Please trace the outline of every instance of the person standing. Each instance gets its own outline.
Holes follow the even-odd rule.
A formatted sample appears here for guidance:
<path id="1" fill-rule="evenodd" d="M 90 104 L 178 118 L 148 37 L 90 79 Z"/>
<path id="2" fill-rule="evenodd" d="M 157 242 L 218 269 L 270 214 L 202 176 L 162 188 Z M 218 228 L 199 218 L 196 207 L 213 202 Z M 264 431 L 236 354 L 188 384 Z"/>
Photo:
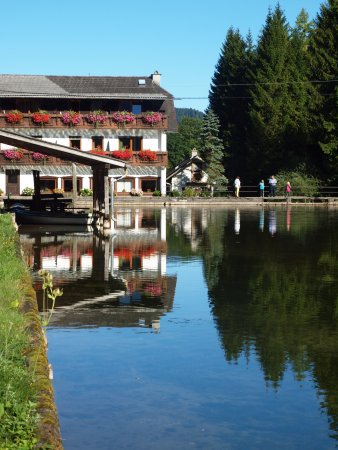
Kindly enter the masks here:
<path id="1" fill-rule="evenodd" d="M 286 190 L 286 196 L 288 196 L 288 198 L 291 194 L 291 185 L 289 181 L 288 181 L 286 185 L 285 192 Z"/>
<path id="2" fill-rule="evenodd" d="M 259 182 L 259 187 L 260 197 L 264 197 L 264 191 L 265 187 L 264 180 L 261 180 L 260 184 Z"/>
<path id="3" fill-rule="evenodd" d="M 276 193 L 276 187 L 277 181 L 273 174 L 269 179 L 270 195 L 271 197 L 275 197 Z"/>
<path id="4" fill-rule="evenodd" d="M 234 182 L 235 194 L 236 197 L 239 197 L 239 193 L 241 185 L 240 178 L 237 176 Z"/>

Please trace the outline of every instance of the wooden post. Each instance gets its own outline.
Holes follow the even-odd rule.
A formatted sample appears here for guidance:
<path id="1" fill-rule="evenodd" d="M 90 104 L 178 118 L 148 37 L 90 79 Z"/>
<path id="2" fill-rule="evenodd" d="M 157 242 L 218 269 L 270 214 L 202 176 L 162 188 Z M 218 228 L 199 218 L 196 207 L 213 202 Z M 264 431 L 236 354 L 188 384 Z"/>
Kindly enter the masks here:
<path id="1" fill-rule="evenodd" d="M 40 172 L 37 170 L 32 170 L 33 174 L 34 190 L 32 206 L 33 211 L 34 210 L 41 210 L 41 195 L 40 188 L 41 190 L 40 179 Z"/>
<path id="2" fill-rule="evenodd" d="M 72 194 L 73 208 L 76 208 L 77 192 L 77 173 L 76 164 L 74 163 L 72 163 Z"/>

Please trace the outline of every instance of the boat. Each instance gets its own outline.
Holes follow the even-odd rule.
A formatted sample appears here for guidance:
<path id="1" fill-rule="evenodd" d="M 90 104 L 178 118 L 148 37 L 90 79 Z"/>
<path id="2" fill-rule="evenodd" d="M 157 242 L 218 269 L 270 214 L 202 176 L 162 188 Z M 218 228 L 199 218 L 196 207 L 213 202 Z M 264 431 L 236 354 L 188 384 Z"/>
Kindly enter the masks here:
<path id="1" fill-rule="evenodd" d="M 12 210 L 15 214 L 16 221 L 18 225 L 29 224 L 58 225 L 68 225 L 77 226 L 81 225 L 84 226 L 91 225 L 93 221 L 93 217 L 92 214 L 84 213 L 62 212 L 37 211 L 27 210 L 23 208 L 12 208 Z"/>

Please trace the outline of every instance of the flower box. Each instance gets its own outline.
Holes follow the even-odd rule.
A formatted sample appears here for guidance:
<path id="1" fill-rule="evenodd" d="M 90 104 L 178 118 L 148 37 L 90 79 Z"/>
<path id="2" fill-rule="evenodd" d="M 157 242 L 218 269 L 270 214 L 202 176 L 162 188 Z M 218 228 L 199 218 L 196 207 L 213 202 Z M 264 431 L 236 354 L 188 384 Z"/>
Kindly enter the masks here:
<path id="1" fill-rule="evenodd" d="M 135 116 L 133 113 L 126 111 L 119 111 L 111 115 L 111 117 L 114 123 L 115 121 L 115 123 L 124 125 L 128 123 L 133 123 L 135 120 Z"/>
<path id="2" fill-rule="evenodd" d="M 153 126 L 161 122 L 163 117 L 162 113 L 158 112 L 154 112 L 148 111 L 150 112 L 146 112 L 143 116 L 143 120 L 145 123 L 150 125 Z"/>
<path id="3" fill-rule="evenodd" d="M 36 112 L 31 115 L 31 118 L 34 124 L 40 125 L 42 126 L 50 122 L 50 116 L 47 112 L 43 111 L 38 111 L 40 112 Z"/>
<path id="4" fill-rule="evenodd" d="M 82 117 L 81 113 L 77 112 L 71 110 L 63 113 L 61 119 L 63 123 L 67 125 L 74 126 L 81 124 L 82 118 Z"/>
<path id="5" fill-rule="evenodd" d="M 99 125 L 105 124 L 108 119 L 108 117 L 104 112 L 100 110 L 96 110 L 86 115 L 86 119 L 88 123 L 92 124 L 96 127 Z"/>
<path id="6" fill-rule="evenodd" d="M 139 158 L 143 161 L 156 161 L 157 159 L 157 157 L 156 152 L 149 150 L 142 150 L 138 152 L 138 154 Z"/>
<path id="7" fill-rule="evenodd" d="M 20 111 L 16 110 L 12 110 L 4 117 L 6 117 L 6 121 L 11 124 L 18 124 L 22 121 L 23 117 L 23 115 Z"/>
<path id="8" fill-rule="evenodd" d="M 31 156 L 34 161 L 42 161 L 48 158 L 48 156 L 44 154 L 37 152 L 33 152 Z"/>
<path id="9" fill-rule="evenodd" d="M 20 149 L 13 149 L 9 150 L 6 150 L 3 152 L 4 158 L 8 160 L 17 161 L 22 159 L 24 155 L 23 151 Z"/>
<path id="10" fill-rule="evenodd" d="M 117 151 L 112 151 L 111 154 L 113 158 L 124 160 L 129 160 L 132 158 L 133 154 L 131 150 L 115 150 Z"/>

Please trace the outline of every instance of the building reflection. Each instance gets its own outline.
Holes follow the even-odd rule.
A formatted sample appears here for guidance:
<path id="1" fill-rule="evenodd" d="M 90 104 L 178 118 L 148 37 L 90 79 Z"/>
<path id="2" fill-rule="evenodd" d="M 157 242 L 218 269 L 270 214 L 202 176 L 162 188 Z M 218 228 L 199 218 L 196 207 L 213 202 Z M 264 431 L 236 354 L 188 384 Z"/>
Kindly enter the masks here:
<path id="1" fill-rule="evenodd" d="M 166 275 L 167 244 L 166 239 L 166 209 L 157 210 L 121 209 L 116 212 L 117 228 L 116 234 L 105 236 L 95 233 L 91 230 L 69 228 L 63 230 L 47 227 L 19 228 L 20 237 L 26 263 L 31 267 L 39 304 L 41 305 L 42 299 L 41 281 L 37 273 L 39 269 L 48 269 L 53 276 L 54 285 L 63 288 L 63 296 L 58 298 L 57 307 L 50 322 L 50 326 L 63 327 L 111 326 L 116 327 L 151 327 L 156 332 L 160 331 L 160 317 L 172 309 L 177 277 Z"/>

